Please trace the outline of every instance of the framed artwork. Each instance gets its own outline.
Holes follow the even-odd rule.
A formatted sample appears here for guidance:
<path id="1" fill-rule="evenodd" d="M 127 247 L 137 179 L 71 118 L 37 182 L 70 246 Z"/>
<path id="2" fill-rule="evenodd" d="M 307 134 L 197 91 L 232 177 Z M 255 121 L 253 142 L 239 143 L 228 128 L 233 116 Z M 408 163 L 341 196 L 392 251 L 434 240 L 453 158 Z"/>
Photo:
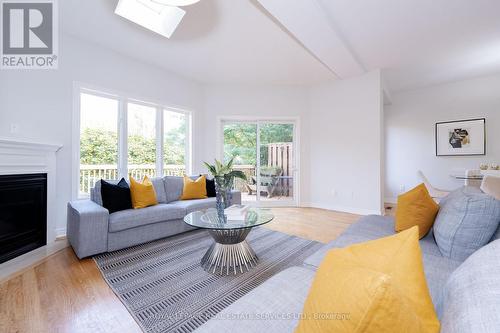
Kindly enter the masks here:
<path id="1" fill-rule="evenodd" d="M 441 122 L 435 124 L 436 156 L 461 156 L 482 155 L 486 155 L 486 143 L 485 122 L 485 118 L 478 119 L 462 120 L 457 121 Z"/>

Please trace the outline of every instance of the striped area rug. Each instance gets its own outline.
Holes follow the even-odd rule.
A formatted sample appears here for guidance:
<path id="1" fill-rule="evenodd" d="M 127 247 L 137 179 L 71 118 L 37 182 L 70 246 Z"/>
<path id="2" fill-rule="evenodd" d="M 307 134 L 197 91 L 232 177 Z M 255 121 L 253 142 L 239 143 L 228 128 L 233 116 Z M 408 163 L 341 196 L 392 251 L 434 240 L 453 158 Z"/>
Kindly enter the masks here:
<path id="1" fill-rule="evenodd" d="M 226 307 L 277 273 L 289 267 L 299 265 L 310 255 L 321 247 L 320 243 L 307 240 L 262 228 L 254 228 L 246 238 L 259 257 L 259 264 L 249 271 L 239 275 L 219 276 L 205 272 L 200 265 L 200 260 L 213 240 L 205 230 L 198 230 L 159 240 L 126 249 L 100 255 L 93 257 L 105 280 L 127 308 L 144 332 L 191 332 Z"/>

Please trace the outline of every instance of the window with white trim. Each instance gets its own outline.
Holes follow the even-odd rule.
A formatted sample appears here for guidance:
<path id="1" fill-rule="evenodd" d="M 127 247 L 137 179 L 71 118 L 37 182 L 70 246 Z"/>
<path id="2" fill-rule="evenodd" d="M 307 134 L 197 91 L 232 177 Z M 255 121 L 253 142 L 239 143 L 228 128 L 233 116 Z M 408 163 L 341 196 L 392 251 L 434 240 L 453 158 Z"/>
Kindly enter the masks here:
<path id="1" fill-rule="evenodd" d="M 190 140 L 191 112 L 147 102 L 135 100 L 124 96 L 116 95 L 85 89 L 80 89 L 79 94 L 79 186 L 78 191 L 79 197 L 88 197 L 90 190 L 99 179 L 114 180 L 131 176 L 139 180 L 146 176 L 153 177 L 163 175 L 183 175 L 189 172 L 190 166 L 191 138 Z"/>

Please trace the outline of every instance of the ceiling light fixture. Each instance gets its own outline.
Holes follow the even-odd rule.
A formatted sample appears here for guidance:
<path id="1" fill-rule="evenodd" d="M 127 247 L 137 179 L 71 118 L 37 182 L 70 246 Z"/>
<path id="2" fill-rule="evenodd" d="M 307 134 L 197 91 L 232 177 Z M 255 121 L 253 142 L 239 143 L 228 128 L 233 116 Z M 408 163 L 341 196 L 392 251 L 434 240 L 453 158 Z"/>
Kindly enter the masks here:
<path id="1" fill-rule="evenodd" d="M 150 0 L 153 2 L 164 5 L 169 6 L 181 7 L 191 5 L 196 3 L 200 1 L 201 0 Z"/>

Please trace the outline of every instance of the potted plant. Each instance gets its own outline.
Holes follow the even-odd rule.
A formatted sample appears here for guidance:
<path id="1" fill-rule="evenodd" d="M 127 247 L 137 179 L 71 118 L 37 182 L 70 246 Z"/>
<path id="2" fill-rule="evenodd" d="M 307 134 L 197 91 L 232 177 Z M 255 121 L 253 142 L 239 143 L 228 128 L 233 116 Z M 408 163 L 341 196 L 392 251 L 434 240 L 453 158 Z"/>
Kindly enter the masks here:
<path id="1" fill-rule="evenodd" d="M 231 158 L 227 164 L 224 164 L 216 159 L 215 160 L 215 164 L 212 165 L 206 162 L 204 162 L 205 165 L 214 178 L 215 182 L 216 192 L 216 201 L 217 215 L 222 219 L 220 220 L 225 221 L 224 213 L 224 209 L 230 206 L 232 197 L 231 192 L 235 178 L 246 180 L 246 175 L 242 171 L 233 169 L 233 164 L 234 158 Z"/>

